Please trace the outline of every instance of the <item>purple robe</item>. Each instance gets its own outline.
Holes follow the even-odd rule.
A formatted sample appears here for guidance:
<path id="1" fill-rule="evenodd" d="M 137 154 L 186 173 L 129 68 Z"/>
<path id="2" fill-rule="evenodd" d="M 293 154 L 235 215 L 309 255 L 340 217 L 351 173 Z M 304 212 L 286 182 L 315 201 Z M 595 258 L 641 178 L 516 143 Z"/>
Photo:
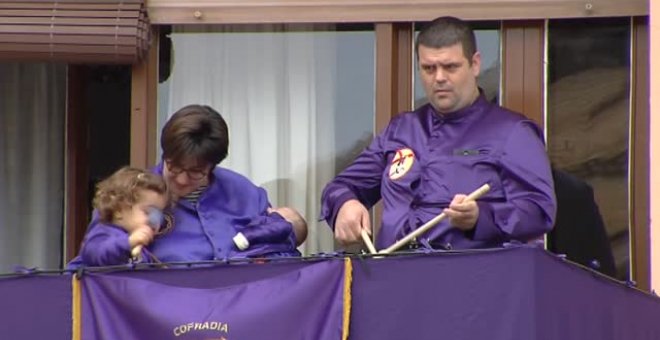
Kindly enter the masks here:
<path id="1" fill-rule="evenodd" d="M 201 195 L 196 206 L 184 199 L 179 200 L 173 209 L 174 223 L 172 230 L 156 238 L 149 248 L 158 259 L 163 262 L 213 260 L 220 260 L 232 257 L 255 257 L 273 255 L 299 255 L 296 249 L 292 225 L 277 214 L 268 214 L 267 210 L 270 206 L 265 189 L 255 185 L 243 175 L 217 166 L 213 171 L 212 179 L 208 187 Z M 273 233 L 274 239 L 262 241 L 261 247 L 254 245 L 242 252 L 238 251 L 232 240 L 237 232 L 248 226 L 253 227 L 267 226 Z M 161 175 L 163 166 L 161 161 L 156 170 Z M 286 238 L 279 237 L 283 233 L 288 234 Z"/>
<path id="2" fill-rule="evenodd" d="M 292 225 L 278 214 L 270 214 L 266 211 L 270 206 L 265 190 L 255 185 L 242 175 L 227 169 L 216 167 L 212 173 L 209 187 L 200 195 L 197 205 L 181 198 L 170 211 L 174 219 L 174 227 L 155 237 L 147 249 L 161 262 L 190 262 L 216 260 L 222 260 L 230 258 L 300 256 L 296 248 L 295 237 Z M 127 251 L 129 241 L 117 239 L 114 247 L 99 248 L 90 241 L 84 242 L 83 247 L 92 252 L 110 252 L 106 254 L 90 254 L 90 256 L 112 259 L 111 261 L 88 263 L 80 256 L 72 260 L 67 267 L 72 270 L 82 265 L 114 265 L 126 263 L 129 255 Z M 243 231 L 247 228 L 259 228 L 263 227 L 273 234 L 269 237 L 264 237 L 244 251 L 239 251 L 232 239 L 238 231 Z M 94 233 L 99 219 L 95 217 L 88 228 L 88 235 Z M 162 175 L 162 162 L 153 171 Z"/>
<path id="3" fill-rule="evenodd" d="M 131 249 L 129 243 L 129 236 L 126 230 L 117 225 L 98 222 L 96 226 L 85 235 L 80 253 L 80 261 L 88 266 L 105 266 L 123 264 L 129 263 L 131 259 Z M 143 248 L 141 252 L 141 261 L 146 262 L 151 262 L 151 255 Z"/>

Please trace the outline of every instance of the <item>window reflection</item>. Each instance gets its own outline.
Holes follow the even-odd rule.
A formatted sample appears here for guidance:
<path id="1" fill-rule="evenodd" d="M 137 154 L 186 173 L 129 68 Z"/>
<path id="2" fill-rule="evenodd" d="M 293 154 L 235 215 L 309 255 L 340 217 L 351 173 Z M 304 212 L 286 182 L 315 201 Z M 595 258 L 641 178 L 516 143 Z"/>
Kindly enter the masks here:
<path id="1" fill-rule="evenodd" d="M 160 127 L 168 116 L 184 105 L 195 103 L 211 105 L 219 111 L 228 122 L 230 133 L 230 156 L 220 165 L 241 173 L 266 189 L 273 205 L 295 207 L 303 213 L 309 225 L 309 235 L 301 250 L 306 254 L 334 250 L 333 234 L 324 222 L 318 222 L 322 188 L 360 152 L 372 138 L 374 127 L 374 57 L 375 35 L 372 25 L 230 25 L 232 26 L 175 27 L 171 36 L 173 49 L 171 76 L 159 86 Z"/>
<path id="2" fill-rule="evenodd" d="M 613 254 L 618 278 L 625 279 L 629 278 L 629 248 L 628 171 L 630 76 L 630 23 L 628 18 L 617 19 L 567 20 L 550 20 L 548 35 L 548 75 L 547 98 L 548 110 L 547 115 L 548 151 L 554 167 L 564 171 L 587 183 L 593 188 L 595 199 L 603 219 L 609 245 Z M 585 250 L 598 248 L 597 236 L 589 235 L 587 243 L 579 245 Z M 594 231 L 594 225 L 575 225 L 583 232 Z M 579 237 L 576 229 L 574 241 Z M 573 216 L 576 224 L 579 217 Z"/>

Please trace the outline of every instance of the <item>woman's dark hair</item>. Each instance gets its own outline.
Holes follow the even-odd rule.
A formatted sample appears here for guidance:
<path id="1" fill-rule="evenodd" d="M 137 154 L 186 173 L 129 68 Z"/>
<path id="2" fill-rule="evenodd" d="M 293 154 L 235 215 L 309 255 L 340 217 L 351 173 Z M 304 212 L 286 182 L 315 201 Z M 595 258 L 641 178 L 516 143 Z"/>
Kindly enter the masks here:
<path id="1" fill-rule="evenodd" d="M 178 110 L 167 122 L 162 130 L 161 141 L 161 146 L 163 153 L 163 158 L 169 160 L 175 164 L 181 164 L 184 159 L 194 159 L 199 162 L 203 162 L 207 165 L 215 166 L 225 159 L 228 153 L 229 136 L 227 124 L 221 115 L 209 106 L 197 105 L 188 105 Z"/>

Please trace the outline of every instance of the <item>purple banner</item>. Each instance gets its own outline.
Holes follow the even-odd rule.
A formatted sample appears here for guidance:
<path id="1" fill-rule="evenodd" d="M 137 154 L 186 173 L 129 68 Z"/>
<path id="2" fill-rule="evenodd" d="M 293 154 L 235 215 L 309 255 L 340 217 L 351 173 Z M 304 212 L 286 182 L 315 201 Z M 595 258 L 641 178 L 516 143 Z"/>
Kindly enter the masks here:
<path id="1" fill-rule="evenodd" d="M 264 264 L 229 264 L 199 268 L 178 268 L 87 273 L 72 287 L 72 276 L 37 274 L 0 278 L 0 339 L 122 339 L 191 339 L 216 340 L 288 339 L 304 340 L 347 339 L 360 340 L 407 339 L 578 340 L 588 339 L 611 340 L 660 340 L 660 299 L 604 277 L 597 273 L 575 265 L 542 250 L 526 247 L 515 247 L 506 249 L 418 254 L 383 258 L 298 260 L 269 262 Z"/>
<path id="2" fill-rule="evenodd" d="M 0 279 L 0 339 L 72 339 L 72 277 L 68 275 L 38 276 L 27 275 Z"/>
<path id="3" fill-rule="evenodd" d="M 285 267 L 287 270 L 273 271 L 271 266 L 247 265 L 229 266 L 235 268 L 248 268 L 253 272 L 262 270 L 267 273 L 263 275 L 246 275 L 242 281 L 240 277 L 233 276 L 231 280 L 218 280 L 214 288 L 213 275 L 204 275 L 209 269 L 193 269 L 176 271 L 181 282 L 176 282 L 176 276 L 143 275 L 139 277 L 121 275 L 87 274 L 82 278 L 82 339 L 212 339 L 216 340 L 261 339 L 342 339 L 345 296 L 344 274 L 345 261 L 333 260 Z M 230 273 L 220 268 L 215 268 L 214 273 Z M 185 284 L 192 281 L 204 282 L 202 289 L 199 284 Z"/>
<path id="4" fill-rule="evenodd" d="M 454 340 L 483 339 L 534 340 L 534 306 L 533 258 L 529 252 L 517 249 L 480 253 L 450 253 L 429 255 L 423 254 L 397 258 L 371 259 L 363 261 L 361 265 L 354 264 L 352 299 L 352 317 L 350 331 L 351 339 L 367 340 L 372 339 L 410 339 L 421 340 L 450 339 Z"/>
<path id="5" fill-rule="evenodd" d="M 523 246 L 506 249 L 422 254 L 396 258 L 370 259 L 354 263 L 350 338 L 362 340 L 401 339 L 430 340 L 441 339 L 464 340 L 481 339 L 504 340 L 582 340 L 586 339 L 613 340 L 660 340 L 660 299 L 604 277 L 599 274 L 572 264 L 542 250 Z"/>

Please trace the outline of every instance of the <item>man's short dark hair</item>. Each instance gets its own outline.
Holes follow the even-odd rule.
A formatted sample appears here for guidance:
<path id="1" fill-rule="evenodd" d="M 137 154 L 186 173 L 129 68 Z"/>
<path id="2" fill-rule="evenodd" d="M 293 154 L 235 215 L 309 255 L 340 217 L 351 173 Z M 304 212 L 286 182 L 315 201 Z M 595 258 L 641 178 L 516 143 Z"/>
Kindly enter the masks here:
<path id="1" fill-rule="evenodd" d="M 229 141 L 227 124 L 221 115 L 211 107 L 202 105 L 188 105 L 178 110 L 167 122 L 162 130 L 161 143 L 164 159 L 170 160 L 175 164 L 179 164 L 186 159 L 194 159 L 215 166 L 227 157 Z"/>
<path id="2" fill-rule="evenodd" d="M 465 57 L 471 62 L 473 55 L 477 52 L 476 39 L 473 31 L 467 22 L 455 17 L 444 16 L 435 19 L 424 26 L 417 37 L 415 45 L 415 51 L 418 57 L 420 44 L 426 47 L 438 49 L 448 47 L 461 43 Z"/>

